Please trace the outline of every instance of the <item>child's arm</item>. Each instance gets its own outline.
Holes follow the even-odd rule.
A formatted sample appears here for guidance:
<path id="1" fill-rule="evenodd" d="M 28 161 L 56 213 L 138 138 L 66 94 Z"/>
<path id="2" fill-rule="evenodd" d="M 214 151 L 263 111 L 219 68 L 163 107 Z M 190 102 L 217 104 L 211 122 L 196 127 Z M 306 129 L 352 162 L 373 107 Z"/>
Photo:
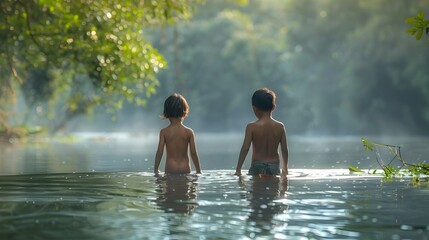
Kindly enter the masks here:
<path id="1" fill-rule="evenodd" d="M 281 145 L 282 159 L 282 176 L 286 176 L 288 173 L 288 148 L 286 135 L 286 131 L 284 126 L 283 125 L 283 130 L 280 145 Z"/>
<path id="2" fill-rule="evenodd" d="M 190 154 L 197 174 L 200 174 L 201 172 L 200 162 L 199 159 L 196 147 L 194 134 L 192 130 L 191 132 L 190 143 Z"/>
<path id="3" fill-rule="evenodd" d="M 252 133 L 250 125 L 247 125 L 246 130 L 245 136 L 242 147 L 240 151 L 240 153 L 236 169 L 235 175 L 241 176 L 241 169 L 251 145 L 252 137 L 251 138 Z"/>
<path id="4" fill-rule="evenodd" d="M 164 135 L 162 130 L 160 131 L 159 142 L 155 158 L 154 169 L 155 176 L 159 174 L 159 167 L 163 154 L 164 149 L 165 141 Z"/>

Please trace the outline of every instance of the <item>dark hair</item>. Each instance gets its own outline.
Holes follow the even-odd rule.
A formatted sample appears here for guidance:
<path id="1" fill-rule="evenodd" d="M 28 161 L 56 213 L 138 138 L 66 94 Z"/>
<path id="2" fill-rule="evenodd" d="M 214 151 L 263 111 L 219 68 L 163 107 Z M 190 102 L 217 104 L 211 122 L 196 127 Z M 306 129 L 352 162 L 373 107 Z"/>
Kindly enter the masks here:
<path id="1" fill-rule="evenodd" d="M 276 97 L 275 93 L 267 88 L 261 88 L 254 92 L 253 96 L 252 97 L 252 105 L 262 111 L 271 111 L 274 109 Z"/>
<path id="2" fill-rule="evenodd" d="M 188 114 L 189 110 L 189 106 L 185 98 L 181 95 L 177 93 L 174 93 L 171 95 L 165 100 L 164 105 L 164 109 L 163 116 L 166 118 L 185 118 Z"/>

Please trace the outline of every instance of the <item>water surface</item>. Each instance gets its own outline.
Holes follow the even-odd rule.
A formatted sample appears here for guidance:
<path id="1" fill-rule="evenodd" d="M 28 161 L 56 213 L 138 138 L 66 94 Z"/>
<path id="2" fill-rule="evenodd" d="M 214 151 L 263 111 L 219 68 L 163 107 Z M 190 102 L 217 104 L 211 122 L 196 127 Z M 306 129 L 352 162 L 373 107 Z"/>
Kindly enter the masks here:
<path id="1" fill-rule="evenodd" d="M 156 138 L 122 139 L 93 138 L 73 143 L 51 142 L 22 145 L 2 145 L 0 159 L 0 239 L 428 239 L 429 231 L 428 207 L 429 185 L 425 177 L 419 185 L 413 185 L 411 179 L 404 178 L 385 181 L 380 174 L 351 174 L 347 169 L 348 164 L 367 168 L 375 167 L 372 154 L 364 152 L 358 138 L 328 138 L 324 139 L 290 138 L 291 157 L 290 162 L 290 174 L 287 180 L 278 178 L 255 178 L 245 175 L 241 177 L 233 175 L 239 148 L 242 140 L 240 136 L 225 136 L 211 135 L 202 137 L 197 142 L 204 171 L 202 175 L 152 176 L 153 152 L 156 146 Z M 429 155 L 422 139 L 399 140 L 405 150 L 403 154 L 413 161 L 421 161 Z"/>

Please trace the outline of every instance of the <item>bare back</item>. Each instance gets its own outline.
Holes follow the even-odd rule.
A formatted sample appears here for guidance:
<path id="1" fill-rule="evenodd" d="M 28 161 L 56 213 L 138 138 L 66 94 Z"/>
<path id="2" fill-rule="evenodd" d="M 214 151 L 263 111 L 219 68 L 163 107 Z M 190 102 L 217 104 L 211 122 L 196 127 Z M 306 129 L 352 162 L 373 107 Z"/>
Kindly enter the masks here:
<path id="1" fill-rule="evenodd" d="M 278 148 L 280 143 L 281 143 L 284 132 L 284 128 L 283 124 L 271 118 L 264 118 L 249 124 L 249 129 L 251 133 L 252 148 L 253 150 L 252 157 L 252 161 L 259 161 L 274 162 L 272 161 L 278 162 L 279 160 Z"/>
<path id="2" fill-rule="evenodd" d="M 241 175 L 241 169 L 251 146 L 252 146 L 252 166 L 249 170 L 249 174 L 254 175 L 268 173 L 272 175 L 276 175 L 278 171 L 276 164 L 280 162 L 279 146 L 281 150 L 282 176 L 286 176 L 288 173 L 288 164 L 289 154 L 286 135 L 286 129 L 282 123 L 272 118 L 272 113 L 275 108 L 275 94 L 267 88 L 263 88 L 256 91 L 252 97 L 253 110 L 258 120 L 247 125 L 243 144 L 241 148 L 237 165 L 235 175 Z M 268 169 L 255 169 L 260 167 L 255 167 L 258 165 L 262 165 L 262 168 L 270 168 Z M 266 162 L 263 164 L 259 164 L 261 162 Z M 274 164 L 265 164 L 269 162 Z"/>
<path id="3" fill-rule="evenodd" d="M 170 173 L 183 174 L 191 172 L 191 168 L 189 159 L 188 154 L 188 148 L 191 141 L 191 137 L 193 136 L 192 130 L 186 127 L 181 124 L 173 124 L 161 130 L 161 136 L 165 142 L 166 152 L 166 159 L 165 172 Z"/>

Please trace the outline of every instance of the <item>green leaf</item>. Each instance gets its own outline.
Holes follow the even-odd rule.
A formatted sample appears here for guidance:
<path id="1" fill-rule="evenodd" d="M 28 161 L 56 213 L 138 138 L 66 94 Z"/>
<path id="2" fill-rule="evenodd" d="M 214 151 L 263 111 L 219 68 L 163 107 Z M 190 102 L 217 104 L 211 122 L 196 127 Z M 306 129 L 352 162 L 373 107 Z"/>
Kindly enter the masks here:
<path id="1" fill-rule="evenodd" d="M 409 24 L 412 24 L 418 21 L 413 17 L 414 18 L 408 18 L 404 21 Z"/>
<path id="2" fill-rule="evenodd" d="M 421 39 L 423 34 L 423 30 L 419 30 L 416 35 L 416 40 L 420 40 Z"/>
<path id="3" fill-rule="evenodd" d="M 411 28 L 406 31 L 411 35 L 414 35 L 415 34 L 417 30 L 415 28 Z"/>
<path id="4" fill-rule="evenodd" d="M 362 141 L 364 145 L 365 151 L 372 151 L 374 150 L 374 146 L 373 143 L 364 138 L 361 138 L 361 142 Z"/>
<path id="5" fill-rule="evenodd" d="M 364 171 L 359 168 L 354 166 L 350 166 L 347 168 L 351 171 L 349 172 L 362 172 Z"/>

